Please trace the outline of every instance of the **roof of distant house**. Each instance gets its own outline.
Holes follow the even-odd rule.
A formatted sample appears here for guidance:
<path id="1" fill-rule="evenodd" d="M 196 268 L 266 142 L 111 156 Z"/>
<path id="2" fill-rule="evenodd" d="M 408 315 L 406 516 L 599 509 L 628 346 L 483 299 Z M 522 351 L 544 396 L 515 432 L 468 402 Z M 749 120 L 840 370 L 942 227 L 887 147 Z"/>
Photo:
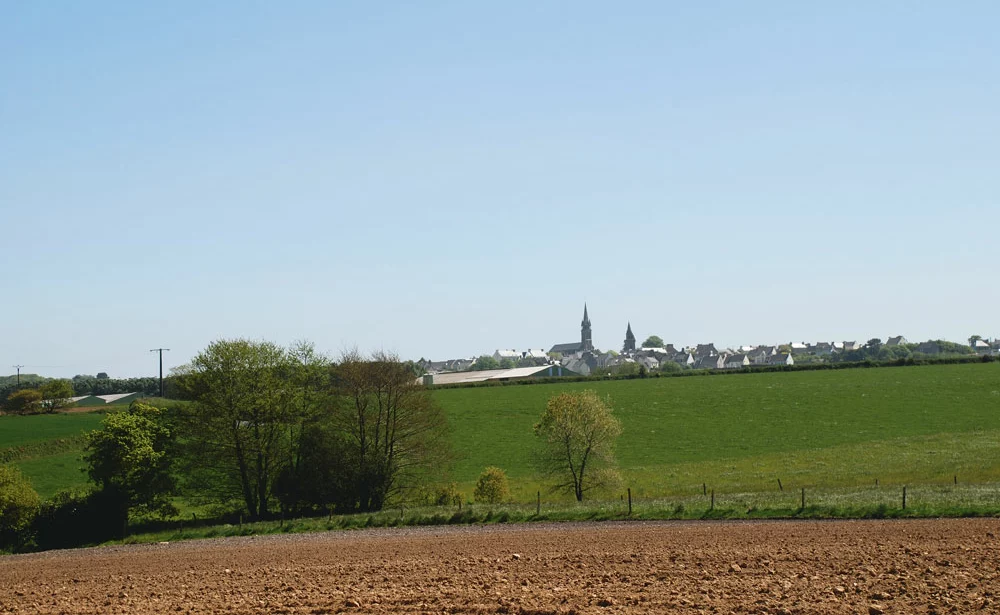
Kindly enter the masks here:
<path id="1" fill-rule="evenodd" d="M 571 343 L 557 344 L 552 347 L 549 352 L 556 352 L 560 353 L 575 352 L 583 349 L 583 342 L 575 342 Z"/>

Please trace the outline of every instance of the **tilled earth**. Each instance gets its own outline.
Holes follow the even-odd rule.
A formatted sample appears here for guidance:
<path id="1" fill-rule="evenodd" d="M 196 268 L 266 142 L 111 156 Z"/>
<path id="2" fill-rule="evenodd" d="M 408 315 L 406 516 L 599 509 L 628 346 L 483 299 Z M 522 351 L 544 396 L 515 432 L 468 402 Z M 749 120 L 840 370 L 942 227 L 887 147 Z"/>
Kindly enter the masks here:
<path id="1" fill-rule="evenodd" d="M 612 613 L 616 612 L 727 613 L 1000 613 L 1000 541 L 1000 520 L 910 520 L 904 521 L 752 522 L 657 522 L 589 523 L 381 530 L 226 539 L 169 544 L 89 549 L 0 557 L 0 613 Z"/>

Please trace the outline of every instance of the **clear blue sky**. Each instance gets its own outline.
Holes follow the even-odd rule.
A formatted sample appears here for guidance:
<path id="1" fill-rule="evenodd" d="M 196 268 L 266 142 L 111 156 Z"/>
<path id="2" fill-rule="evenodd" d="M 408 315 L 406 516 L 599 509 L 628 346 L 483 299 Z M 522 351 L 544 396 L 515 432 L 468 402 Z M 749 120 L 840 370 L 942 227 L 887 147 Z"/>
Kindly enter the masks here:
<path id="1" fill-rule="evenodd" d="M 115 377 L 154 374 L 157 360 L 147 349 L 168 346 L 167 366 L 183 364 L 214 339 L 240 336 L 286 343 L 305 338 L 333 354 L 347 347 L 394 350 L 404 357 L 441 359 L 577 340 L 583 301 L 589 302 L 596 346 L 619 349 L 629 319 L 639 339 L 654 333 L 677 345 L 713 341 L 720 345 L 906 336 L 911 340 L 1000 336 L 998 274 L 1000 207 L 1000 4 L 995 2 L 677 3 L 507 2 L 334 3 L 320 2 L 0 3 L 0 219 L 4 281 L 0 317 L 0 374 L 16 363 L 52 377 L 106 371 Z"/>

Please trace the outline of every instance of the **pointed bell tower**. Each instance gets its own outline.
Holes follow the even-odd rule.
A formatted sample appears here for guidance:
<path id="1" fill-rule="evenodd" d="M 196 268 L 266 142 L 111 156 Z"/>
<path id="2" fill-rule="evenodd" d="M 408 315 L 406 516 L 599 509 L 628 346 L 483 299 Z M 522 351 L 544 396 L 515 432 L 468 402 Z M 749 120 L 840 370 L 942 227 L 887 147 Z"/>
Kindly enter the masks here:
<path id="1" fill-rule="evenodd" d="M 631 328 L 629 321 L 627 328 L 626 334 L 623 347 L 623 353 L 635 352 L 636 348 L 636 340 Z"/>
<path id="2" fill-rule="evenodd" d="M 586 302 L 585 305 L 583 319 L 581 325 L 581 350 L 586 351 L 593 350 L 591 323 L 588 314 Z"/>

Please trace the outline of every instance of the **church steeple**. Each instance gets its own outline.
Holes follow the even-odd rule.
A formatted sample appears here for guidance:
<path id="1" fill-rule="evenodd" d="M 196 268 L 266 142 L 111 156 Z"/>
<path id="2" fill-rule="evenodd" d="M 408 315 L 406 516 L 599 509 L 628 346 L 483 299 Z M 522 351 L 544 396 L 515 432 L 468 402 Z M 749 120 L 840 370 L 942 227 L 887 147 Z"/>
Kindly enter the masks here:
<path id="1" fill-rule="evenodd" d="M 625 340 L 624 339 L 623 353 L 634 352 L 636 349 L 636 340 L 631 328 L 630 322 L 629 321 L 627 328 Z"/>
<path id="2" fill-rule="evenodd" d="M 585 304 L 583 319 L 581 326 L 581 350 L 586 351 L 593 350 L 591 327 L 591 323 L 588 314 L 586 302 Z"/>

